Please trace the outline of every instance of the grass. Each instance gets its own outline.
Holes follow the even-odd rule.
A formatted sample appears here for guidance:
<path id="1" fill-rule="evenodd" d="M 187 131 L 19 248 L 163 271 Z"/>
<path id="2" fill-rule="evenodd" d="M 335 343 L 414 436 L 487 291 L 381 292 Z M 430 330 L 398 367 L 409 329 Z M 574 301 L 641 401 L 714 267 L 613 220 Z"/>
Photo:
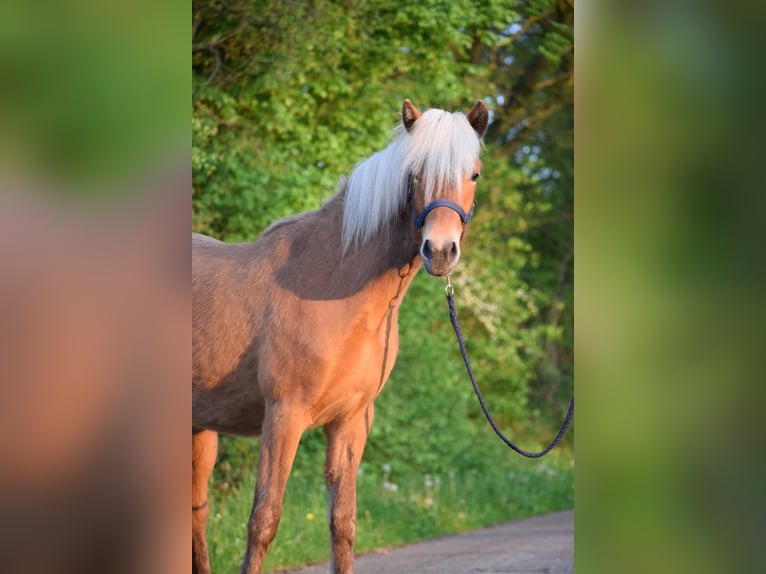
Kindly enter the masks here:
<path id="1" fill-rule="evenodd" d="M 574 455 L 569 448 L 555 450 L 542 460 L 526 460 L 511 454 L 492 460 L 482 468 L 452 470 L 442 475 L 421 473 L 413 470 L 392 469 L 391 465 L 362 462 L 358 479 L 358 515 L 356 553 L 360 553 L 496 524 L 505 521 L 573 507 Z M 297 458 L 288 484 L 282 518 L 277 536 L 267 554 L 264 572 L 329 560 L 329 537 L 326 514 L 326 497 L 323 480 L 323 460 L 318 456 Z M 212 570 L 217 573 L 237 572 L 245 549 L 246 523 L 252 502 L 255 472 L 245 471 L 235 487 L 214 477 L 211 486 L 211 513 L 208 528 Z"/>

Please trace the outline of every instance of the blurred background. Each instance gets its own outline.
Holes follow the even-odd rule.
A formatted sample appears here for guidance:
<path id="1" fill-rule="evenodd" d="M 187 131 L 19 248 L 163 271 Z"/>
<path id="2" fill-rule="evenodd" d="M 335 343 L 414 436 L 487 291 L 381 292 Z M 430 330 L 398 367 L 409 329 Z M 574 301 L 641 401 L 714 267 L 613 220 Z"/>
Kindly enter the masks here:
<path id="1" fill-rule="evenodd" d="M 719 3 L 675 1 L 630 4 L 580 3 L 577 14 L 579 73 L 576 113 L 578 130 L 576 187 L 578 456 L 576 531 L 576 572 L 760 572 L 766 568 L 763 484 L 766 480 L 762 451 L 764 387 L 760 363 L 764 339 L 764 225 L 766 209 L 762 171 L 765 84 L 762 75 L 764 6 L 748 2 Z"/>
<path id="2" fill-rule="evenodd" d="M 188 391 L 190 319 L 188 223 L 191 215 L 188 104 L 191 83 L 188 67 L 188 4 L 184 2 L 64 2 L 8 0 L 0 5 L 0 517 L 0 571 L 11 573 L 159 572 L 190 571 L 188 532 L 190 395 Z"/>
<path id="3" fill-rule="evenodd" d="M 455 280 L 460 317 L 481 387 L 499 424 L 528 450 L 539 450 L 556 435 L 573 392 L 574 242 L 574 7 L 570 1 L 427 2 L 283 2 L 194 0 L 192 34 L 193 104 L 192 127 L 193 230 L 229 241 L 253 241 L 268 224 L 285 215 L 316 208 L 336 191 L 339 178 L 363 159 L 386 146 L 406 97 L 421 109 L 436 107 L 466 113 L 479 98 L 491 109 L 476 211 Z M 573 428 L 558 451 L 541 461 L 518 460 L 489 429 L 472 392 L 449 321 L 442 283 L 421 273 L 405 297 L 400 316 L 401 350 L 392 376 L 376 404 L 376 421 L 362 462 L 357 551 L 362 551 L 573 506 Z M 305 434 L 289 486 L 284 519 L 267 559 L 270 567 L 328 558 L 323 477 L 323 433 L 319 430 Z M 224 438 L 214 479 L 209 535 L 214 570 L 234 570 L 241 558 L 255 478 L 257 442 Z"/>

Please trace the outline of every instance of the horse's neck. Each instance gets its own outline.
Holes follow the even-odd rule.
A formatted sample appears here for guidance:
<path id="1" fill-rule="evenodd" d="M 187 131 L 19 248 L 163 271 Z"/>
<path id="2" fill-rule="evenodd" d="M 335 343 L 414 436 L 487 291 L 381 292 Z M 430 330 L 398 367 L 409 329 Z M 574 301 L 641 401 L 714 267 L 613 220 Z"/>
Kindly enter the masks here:
<path id="1" fill-rule="evenodd" d="M 391 305 L 398 305 L 420 266 L 414 226 L 408 214 L 404 213 L 363 244 L 354 245 L 344 253 L 341 246 L 344 192 L 342 191 L 317 211 L 287 218 L 271 226 L 256 243 L 245 249 L 257 251 L 256 255 L 249 260 L 254 274 L 265 262 L 273 271 L 273 280 L 278 287 L 306 301 L 347 301 L 346 309 L 352 313 L 376 314 L 385 313 Z"/>
<path id="2" fill-rule="evenodd" d="M 390 225 L 385 227 L 363 244 L 353 246 L 345 253 L 341 254 L 339 249 L 334 251 L 338 256 L 336 280 L 346 285 L 359 287 L 358 294 L 372 305 L 398 306 L 421 264 L 418 254 L 418 246 L 413 235 L 414 227 L 409 217 L 405 214 Z M 343 208 L 343 197 L 342 192 L 325 206 L 334 213 L 330 219 L 339 223 L 335 229 L 337 236 L 333 238 L 332 244 L 339 245 Z"/>

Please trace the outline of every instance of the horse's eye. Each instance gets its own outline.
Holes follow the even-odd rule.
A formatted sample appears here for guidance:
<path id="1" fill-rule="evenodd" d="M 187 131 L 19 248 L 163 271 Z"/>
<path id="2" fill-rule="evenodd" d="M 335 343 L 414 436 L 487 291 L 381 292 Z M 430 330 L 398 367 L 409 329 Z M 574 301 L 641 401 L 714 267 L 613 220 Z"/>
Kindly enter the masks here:
<path id="1" fill-rule="evenodd" d="M 479 179 L 480 175 L 478 172 L 476 173 L 474 173 L 471 177 L 471 181 L 475 182 Z"/>

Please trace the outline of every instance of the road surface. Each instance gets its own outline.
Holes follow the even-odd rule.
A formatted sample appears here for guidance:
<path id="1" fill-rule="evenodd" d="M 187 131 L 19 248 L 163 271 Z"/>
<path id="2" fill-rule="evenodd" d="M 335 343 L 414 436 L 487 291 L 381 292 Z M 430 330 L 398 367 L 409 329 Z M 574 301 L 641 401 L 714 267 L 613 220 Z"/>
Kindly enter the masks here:
<path id="1" fill-rule="evenodd" d="M 572 574 L 574 570 L 574 513 L 570 510 L 509 522 L 493 527 L 445 537 L 398 548 L 386 550 L 357 557 L 355 563 L 355 574 Z M 291 574 L 326 574 L 329 566 L 325 563 L 285 572 Z"/>

